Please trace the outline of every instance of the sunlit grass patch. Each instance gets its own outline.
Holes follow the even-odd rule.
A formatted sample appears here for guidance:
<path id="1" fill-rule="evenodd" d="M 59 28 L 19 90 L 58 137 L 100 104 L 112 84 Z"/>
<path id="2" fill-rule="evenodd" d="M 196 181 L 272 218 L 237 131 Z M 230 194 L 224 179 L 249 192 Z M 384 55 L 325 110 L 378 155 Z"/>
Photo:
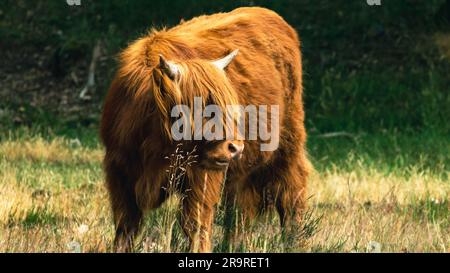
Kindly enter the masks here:
<path id="1" fill-rule="evenodd" d="M 32 207 L 32 203 L 30 197 L 30 193 L 29 189 L 23 186 L 19 185 L 15 179 L 15 174 L 14 170 L 9 169 L 9 170 L 2 169 L 0 180 L 0 224 L 4 225 L 10 222 L 10 220 L 15 221 L 20 221 L 26 218 L 27 213 Z"/>
<path id="2" fill-rule="evenodd" d="M 216 216 L 213 237 L 214 251 L 249 252 L 421 252 L 445 252 L 450 250 L 449 204 L 450 192 L 447 149 L 441 138 L 427 140 L 426 144 L 435 154 L 425 154 L 426 147 L 414 146 L 414 152 L 408 149 L 408 143 L 421 143 L 410 139 L 406 140 L 394 135 L 391 139 L 364 137 L 355 143 L 351 140 L 314 140 L 309 144 L 314 156 L 316 171 L 311 177 L 308 184 L 308 209 L 298 236 L 283 236 L 276 213 L 263 215 L 254 224 L 247 227 L 239 234 L 239 241 L 231 247 L 224 245 L 224 229 L 223 212 L 221 206 Z M 101 159 L 103 151 L 99 146 L 86 147 L 82 144 L 71 145 L 69 140 L 58 138 L 49 141 L 38 137 L 8 139 L 0 143 L 0 225 L 0 251 L 15 252 L 110 252 L 114 233 L 107 192 L 104 186 Z M 135 250 L 139 252 L 188 252 L 188 242 L 179 224 L 180 197 L 174 196 L 160 208 L 149 213 L 145 221 L 143 231 L 137 239 Z M 398 154 L 403 154 L 403 161 L 399 163 L 399 157 L 390 158 L 390 148 L 398 144 Z M 373 151 L 365 152 L 370 145 Z"/>
<path id="3" fill-rule="evenodd" d="M 100 149 L 88 149 L 83 147 L 78 139 L 68 140 L 61 138 L 56 138 L 50 141 L 47 141 L 39 137 L 22 141 L 12 140 L 8 140 L 0 142 L 0 155 L 4 160 L 13 161 L 23 160 L 35 162 L 60 163 L 71 163 L 75 164 L 88 163 L 96 163 L 101 160 L 103 154 Z"/>
<path id="4" fill-rule="evenodd" d="M 336 166 L 317 174 L 310 181 L 309 188 L 312 195 L 311 204 L 324 214 L 319 232 L 313 238 L 312 251 L 347 251 L 365 252 L 370 242 L 378 242 L 382 247 L 382 251 L 391 252 L 445 252 L 450 250 L 449 210 L 450 184 L 447 178 L 449 174 L 443 175 L 427 170 L 423 171 L 418 168 L 404 168 L 391 173 L 386 173 L 375 168 L 364 168 L 355 164 L 353 171 L 340 171 Z"/>
<path id="5" fill-rule="evenodd" d="M 311 202 L 316 203 L 321 203 L 325 202 L 338 204 L 339 203 L 359 203 L 363 204 L 368 202 L 372 203 L 392 201 L 399 205 L 408 204 L 414 201 L 419 201 L 428 199 L 445 200 L 450 196 L 450 184 L 447 179 L 428 173 L 407 171 L 408 175 L 403 176 L 396 174 L 388 174 L 375 170 L 368 169 L 365 171 L 356 169 L 350 172 L 340 172 L 337 168 L 332 168 L 322 173 L 319 177 L 311 180 L 309 187 L 310 193 L 314 195 Z"/>

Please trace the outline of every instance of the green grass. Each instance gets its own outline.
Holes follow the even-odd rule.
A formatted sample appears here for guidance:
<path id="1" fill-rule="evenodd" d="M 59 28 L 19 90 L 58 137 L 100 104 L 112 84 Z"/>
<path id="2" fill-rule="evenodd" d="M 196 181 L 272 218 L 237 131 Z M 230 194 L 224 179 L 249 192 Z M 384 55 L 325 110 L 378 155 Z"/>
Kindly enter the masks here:
<path id="1" fill-rule="evenodd" d="M 349 137 L 321 138 L 313 135 L 309 137 L 308 149 L 314 164 L 319 172 L 331 166 L 348 171 L 352 170 L 357 166 L 364 168 L 375 168 L 382 172 L 389 173 L 393 173 L 400 171 L 406 175 L 408 170 L 417 171 L 422 171 L 426 170 L 435 174 L 444 175 L 450 171 L 450 143 L 448 135 L 440 134 L 433 132 L 423 132 L 412 134 L 399 133 L 394 131 L 387 131 L 382 133 L 374 134 L 361 133 L 360 135 L 356 134 L 353 138 Z"/>
<path id="2" fill-rule="evenodd" d="M 450 240 L 449 225 L 449 198 L 450 194 L 448 141 L 446 136 L 428 132 L 409 136 L 395 131 L 377 135 L 361 135 L 355 139 L 310 137 L 308 145 L 317 173 L 311 177 L 308 188 L 309 200 L 309 209 L 298 237 L 284 237 L 279 227 L 279 221 L 274 213 L 264 215 L 243 233 L 242 243 L 230 249 L 222 244 L 223 212 L 220 208 L 215 218 L 214 233 L 214 251 L 230 250 L 234 252 L 285 252 L 296 251 L 319 252 L 352 251 L 365 252 L 371 241 L 379 242 L 385 251 L 437 252 L 447 251 Z M 38 135 L 32 136 L 4 137 L 0 145 L 0 191 L 5 198 L 0 207 L 1 234 L 0 239 L 0 251 L 33 251 L 72 251 L 66 246 L 73 241 L 80 243 L 83 251 L 110 251 L 113 233 L 108 201 L 101 166 L 102 148 L 98 145 L 73 145 L 69 139 L 57 137 L 47 141 Z M 178 222 L 180 208 L 177 198 L 173 198 L 161 208 L 148 214 L 143 232 L 138 239 L 136 252 L 178 252 L 187 250 L 187 241 Z M 34 246 L 30 246 L 25 240 L 33 240 L 38 243 Z M 80 231 L 81 225 L 87 225 L 88 231 Z M 9 238 L 20 238 L 24 239 L 14 241 Z"/>

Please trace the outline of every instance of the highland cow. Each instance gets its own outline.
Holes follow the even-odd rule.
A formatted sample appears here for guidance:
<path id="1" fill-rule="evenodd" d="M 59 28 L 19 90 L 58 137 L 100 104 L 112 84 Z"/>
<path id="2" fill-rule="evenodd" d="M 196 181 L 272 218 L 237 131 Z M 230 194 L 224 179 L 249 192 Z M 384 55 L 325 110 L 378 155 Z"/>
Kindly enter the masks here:
<path id="1" fill-rule="evenodd" d="M 206 252 L 211 251 L 212 224 L 216 207 L 223 195 L 229 210 L 236 205 L 242 212 L 238 223 L 246 223 L 273 206 L 278 212 L 283 226 L 300 223 L 305 203 L 306 181 L 311 168 L 305 149 L 306 137 L 302 96 L 302 72 L 299 40 L 295 30 L 273 11 L 256 8 L 239 8 L 230 12 L 198 17 L 167 30 L 153 31 L 132 43 L 120 54 L 119 68 L 106 97 L 101 122 L 101 138 L 106 150 L 104 166 L 116 231 L 114 245 L 117 251 L 129 251 L 133 249 L 133 239 L 140 229 L 142 219 L 146 211 L 159 207 L 169 196 L 167 189 L 170 180 L 168 176 L 170 163 L 167 159 L 182 144 L 184 150 L 193 150 L 197 159 L 193 164 L 187 164 L 180 182 L 172 193 L 183 193 L 181 225 L 189 239 L 191 251 Z M 279 107 L 278 120 L 278 146 L 275 150 L 261 151 L 262 139 L 227 139 L 210 141 L 204 140 L 174 140 L 170 129 L 175 119 L 169 114 L 176 105 L 193 106 L 194 97 L 201 98 L 203 105 L 215 104 L 224 110 L 227 105 L 275 105 Z M 245 123 L 252 122 L 244 118 Z"/>

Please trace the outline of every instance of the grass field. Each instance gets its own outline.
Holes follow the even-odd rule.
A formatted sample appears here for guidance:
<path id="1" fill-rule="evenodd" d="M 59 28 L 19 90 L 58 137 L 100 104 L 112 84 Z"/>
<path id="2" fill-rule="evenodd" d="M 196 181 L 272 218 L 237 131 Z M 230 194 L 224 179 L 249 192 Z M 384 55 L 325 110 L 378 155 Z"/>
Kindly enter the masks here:
<path id="1" fill-rule="evenodd" d="M 310 137 L 309 148 L 316 170 L 309 183 L 309 206 L 300 237 L 301 247 L 292 249 L 290 240 L 281 238 L 277 217 L 268 214 L 250 228 L 242 244 L 231 251 L 282 252 L 290 251 L 335 252 L 371 252 L 376 251 L 399 252 L 448 252 L 450 248 L 450 205 L 449 160 L 450 148 L 446 136 L 425 134 L 410 136 L 388 132 L 381 135 L 364 135 L 353 138 L 339 137 L 332 138 Z M 0 252 L 98 252 L 111 251 L 113 232 L 107 193 L 104 187 L 101 163 L 103 152 L 98 144 L 83 145 L 79 140 L 58 137 L 50 138 L 29 134 L 20 136 L 11 135 L 3 137 L 0 146 Z M 177 201 L 175 197 L 160 209 L 148 215 L 143 233 L 139 239 L 136 251 L 153 252 L 186 251 L 187 243 L 177 222 Z M 222 211 L 216 217 L 214 240 L 216 251 L 220 250 L 222 239 Z"/>
<path id="2" fill-rule="evenodd" d="M 229 250 L 240 252 L 450 252 L 450 20 L 450 0 L 413 1 L 409 0 L 383 1 L 380 7 L 369 6 L 365 0 L 281 0 L 227 1 L 194 0 L 151 1 L 143 0 L 82 1 L 82 6 L 68 6 L 65 1 L 2 0 L 0 7 L 0 252 L 110 252 L 114 233 L 101 164 L 103 151 L 98 139 L 99 118 L 104 96 L 116 69 L 115 57 L 120 50 L 151 27 L 171 26 L 198 15 L 232 10 L 239 6 L 264 6 L 277 12 L 298 31 L 301 39 L 305 111 L 309 154 L 316 170 L 308 182 L 308 209 L 298 237 L 282 237 L 276 215 L 266 215 L 246 232 L 241 244 Z M 187 242 L 177 222 L 178 198 L 173 198 L 160 209 L 148 215 L 143 233 L 138 240 L 136 252 L 175 252 L 187 250 Z M 89 92 L 90 99 L 80 99 L 79 94 L 85 83 L 94 45 L 101 41 L 102 51 L 96 67 L 96 89 Z M 224 249 L 222 243 L 223 212 L 220 208 L 216 216 L 213 240 L 216 252 Z"/>

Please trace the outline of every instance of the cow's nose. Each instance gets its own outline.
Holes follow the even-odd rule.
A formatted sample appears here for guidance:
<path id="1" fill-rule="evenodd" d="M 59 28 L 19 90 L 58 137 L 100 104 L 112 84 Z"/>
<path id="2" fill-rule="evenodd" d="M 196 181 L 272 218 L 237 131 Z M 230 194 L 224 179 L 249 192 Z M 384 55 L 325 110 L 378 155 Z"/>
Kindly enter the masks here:
<path id="1" fill-rule="evenodd" d="M 240 156 L 244 148 L 244 144 L 240 144 L 230 143 L 228 145 L 228 149 L 230 153 L 232 159 L 234 159 Z"/>

